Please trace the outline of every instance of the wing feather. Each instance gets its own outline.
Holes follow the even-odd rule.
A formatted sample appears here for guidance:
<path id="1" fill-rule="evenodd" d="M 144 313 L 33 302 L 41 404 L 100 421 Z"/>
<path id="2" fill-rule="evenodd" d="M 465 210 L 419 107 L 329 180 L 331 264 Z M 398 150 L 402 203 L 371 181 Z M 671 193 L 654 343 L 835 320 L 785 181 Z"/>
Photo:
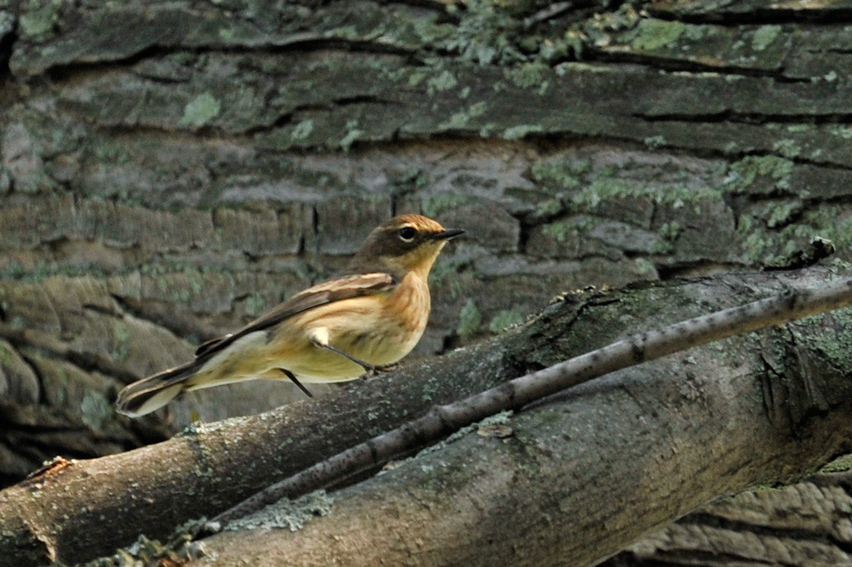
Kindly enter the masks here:
<path id="1" fill-rule="evenodd" d="M 388 273 L 377 272 L 338 277 L 313 286 L 297 294 L 237 331 L 227 335 L 209 340 L 201 344 L 194 353 L 196 357 L 208 356 L 225 348 L 241 337 L 253 332 L 271 327 L 292 316 L 326 304 L 347 299 L 380 293 L 392 289 L 398 282 Z"/>

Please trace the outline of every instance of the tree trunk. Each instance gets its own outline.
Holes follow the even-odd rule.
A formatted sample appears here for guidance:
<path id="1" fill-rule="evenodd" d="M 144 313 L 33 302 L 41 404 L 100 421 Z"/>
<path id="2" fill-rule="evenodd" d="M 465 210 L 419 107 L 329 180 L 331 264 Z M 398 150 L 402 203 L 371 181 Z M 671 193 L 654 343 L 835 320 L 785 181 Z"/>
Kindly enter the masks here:
<path id="1" fill-rule="evenodd" d="M 101 4 L 14 0 L 0 4 L 0 480 L 10 485 L 56 454 L 85 459 L 167 439 L 198 414 L 207 421 L 270 409 L 295 398 L 287 385 L 258 383 L 193 394 L 158 416 L 131 422 L 112 413 L 111 402 L 121 385 L 185 360 L 199 341 L 231 331 L 278 301 L 337 270 L 370 228 L 394 213 L 419 210 L 470 232 L 442 258 L 432 279 L 435 311 L 417 356 L 472 343 L 536 312 L 554 294 L 571 289 L 810 261 L 807 245 L 816 236 L 833 241 L 840 259 L 850 261 L 852 160 L 849 11 L 842 3 L 660 2 L 635 4 L 516 2 L 346 2 L 266 4 L 167 2 Z M 667 297 L 650 297 L 654 310 L 671 310 Z M 192 515 L 182 507 L 168 521 Z"/>

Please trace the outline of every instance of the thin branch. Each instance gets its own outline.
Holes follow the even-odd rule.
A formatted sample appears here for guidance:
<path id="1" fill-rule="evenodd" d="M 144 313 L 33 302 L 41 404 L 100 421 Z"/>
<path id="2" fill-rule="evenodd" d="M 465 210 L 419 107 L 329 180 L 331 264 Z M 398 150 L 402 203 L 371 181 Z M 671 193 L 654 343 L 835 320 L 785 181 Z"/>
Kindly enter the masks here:
<path id="1" fill-rule="evenodd" d="M 459 429 L 502 411 L 516 409 L 542 398 L 608 373 L 662 357 L 678 351 L 812 315 L 852 305 L 852 278 L 844 278 L 827 285 L 806 289 L 789 288 L 776 296 L 691 319 L 654 331 L 639 334 L 542 370 L 515 379 L 457 402 L 436 407 L 420 418 L 344 451 L 267 488 L 216 517 L 213 522 L 221 525 L 254 512 L 284 497 L 292 499 L 315 490 L 329 486 L 354 475 L 383 464 L 413 448 L 430 445 Z"/>

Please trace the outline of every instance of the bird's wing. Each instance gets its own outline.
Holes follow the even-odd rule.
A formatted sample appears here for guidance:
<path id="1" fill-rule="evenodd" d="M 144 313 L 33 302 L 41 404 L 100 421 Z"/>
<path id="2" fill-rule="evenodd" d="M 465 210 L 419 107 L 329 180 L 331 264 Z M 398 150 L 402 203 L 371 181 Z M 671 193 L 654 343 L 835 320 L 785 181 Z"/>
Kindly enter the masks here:
<path id="1" fill-rule="evenodd" d="M 347 299 L 380 293 L 392 289 L 398 282 L 388 273 L 377 272 L 338 277 L 313 286 L 297 294 L 237 331 L 233 333 L 206 341 L 197 348 L 194 356 L 201 357 L 220 351 L 241 337 L 251 333 L 271 327 L 292 316 L 326 304 Z"/>

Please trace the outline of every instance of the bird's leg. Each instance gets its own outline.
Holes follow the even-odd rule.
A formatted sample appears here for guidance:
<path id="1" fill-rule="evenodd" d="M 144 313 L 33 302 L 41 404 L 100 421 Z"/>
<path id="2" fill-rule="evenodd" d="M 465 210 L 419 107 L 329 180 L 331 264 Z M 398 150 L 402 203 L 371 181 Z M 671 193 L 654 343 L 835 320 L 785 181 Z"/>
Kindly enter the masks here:
<path id="1" fill-rule="evenodd" d="M 364 376 L 369 377 L 375 374 L 376 368 L 372 365 L 355 357 L 354 357 L 343 351 L 327 344 L 315 344 L 320 347 L 328 349 L 346 358 L 362 367 L 365 372 Z"/>
<path id="2" fill-rule="evenodd" d="M 327 349 L 346 358 L 362 367 L 365 371 L 365 376 L 369 377 L 375 374 L 376 370 L 374 366 L 351 355 L 333 346 L 328 343 L 328 334 L 326 329 L 319 329 L 312 334 L 310 338 L 313 344 L 318 347 Z"/>
<path id="3" fill-rule="evenodd" d="M 282 368 L 277 369 L 284 374 L 289 379 L 308 397 L 311 398 L 313 397 L 311 393 L 296 377 L 292 372 L 286 369 Z"/>

